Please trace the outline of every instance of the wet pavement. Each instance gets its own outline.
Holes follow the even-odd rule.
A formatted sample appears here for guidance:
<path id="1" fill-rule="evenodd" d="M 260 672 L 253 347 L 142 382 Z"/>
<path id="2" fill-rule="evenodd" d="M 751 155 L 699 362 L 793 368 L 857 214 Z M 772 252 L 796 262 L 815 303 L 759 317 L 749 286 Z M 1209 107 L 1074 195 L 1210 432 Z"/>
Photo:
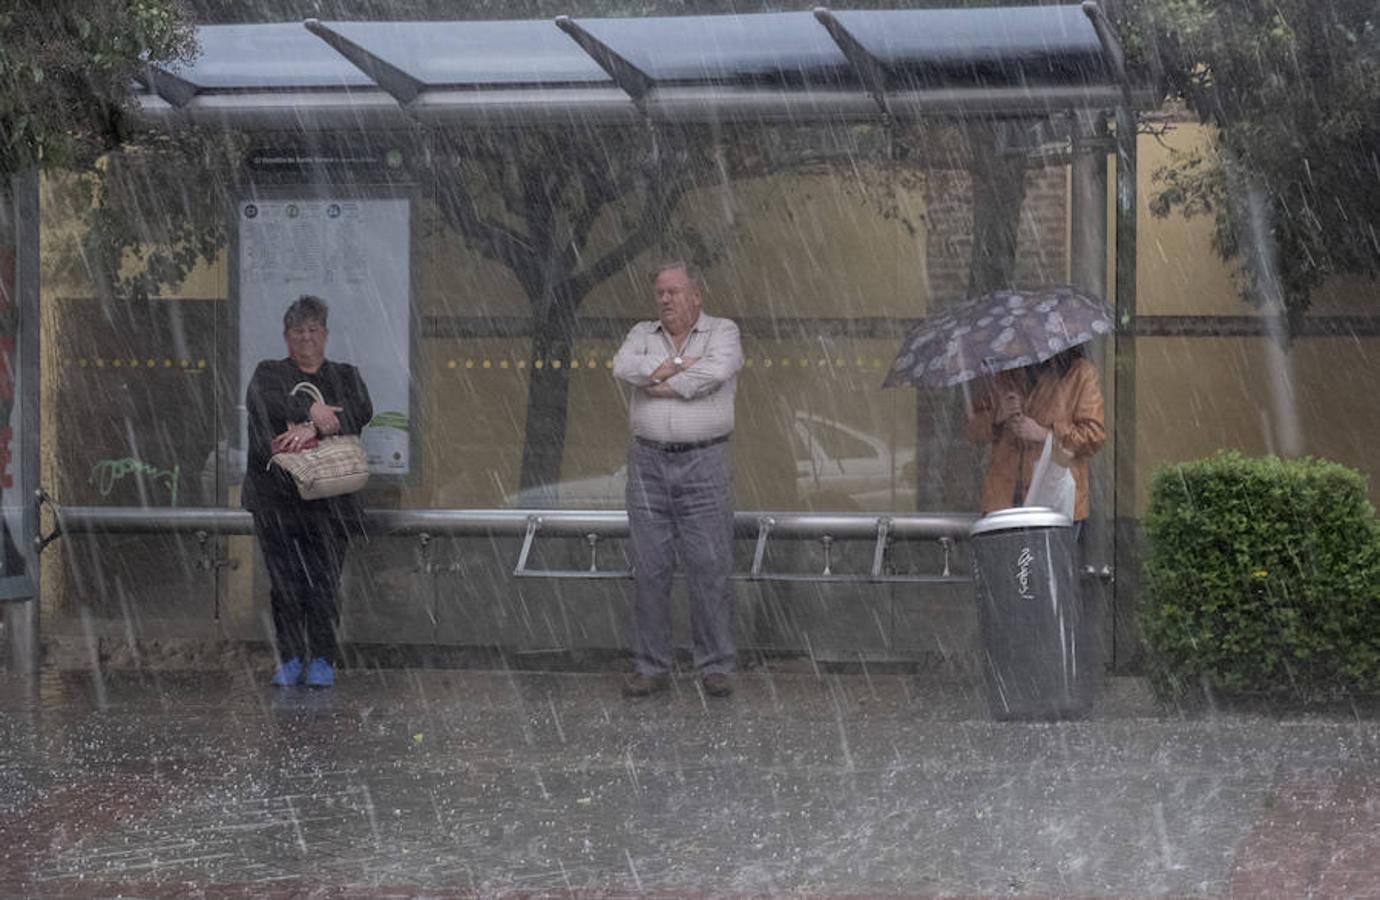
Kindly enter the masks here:
<path id="1" fill-rule="evenodd" d="M 0 678 L 0 896 L 445 896 L 461 894 L 725 895 L 729 894 L 1380 897 L 1380 718 L 1372 712 L 1184 711 L 1161 708 L 1136 679 L 1108 679 L 1089 720 L 1058 724 L 993 722 L 974 687 L 957 676 L 820 673 L 805 669 L 743 673 L 731 700 L 706 699 L 686 677 L 667 695 L 626 701 L 617 675 L 449 670 L 343 671 L 333 691 L 270 690 L 259 673 L 172 673 L 91 677 L 78 673 L 45 673 L 34 696 L 10 675 Z"/>

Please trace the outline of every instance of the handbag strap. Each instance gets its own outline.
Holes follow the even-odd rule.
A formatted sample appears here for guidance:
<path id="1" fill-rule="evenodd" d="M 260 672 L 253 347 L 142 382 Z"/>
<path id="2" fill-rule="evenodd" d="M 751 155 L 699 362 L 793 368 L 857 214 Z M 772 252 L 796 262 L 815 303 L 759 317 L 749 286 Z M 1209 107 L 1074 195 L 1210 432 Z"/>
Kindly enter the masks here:
<path id="1" fill-rule="evenodd" d="M 325 405 L 325 401 L 322 393 L 317 386 L 309 382 L 304 381 L 296 384 L 289 393 L 289 396 L 300 393 L 304 393 L 309 395 L 317 402 Z"/>
<path id="2" fill-rule="evenodd" d="M 309 395 L 318 403 L 326 404 L 322 393 L 318 387 L 312 383 L 303 381 L 298 383 L 288 392 L 288 396 L 303 393 Z M 271 469 L 273 462 L 272 457 L 266 467 Z"/>

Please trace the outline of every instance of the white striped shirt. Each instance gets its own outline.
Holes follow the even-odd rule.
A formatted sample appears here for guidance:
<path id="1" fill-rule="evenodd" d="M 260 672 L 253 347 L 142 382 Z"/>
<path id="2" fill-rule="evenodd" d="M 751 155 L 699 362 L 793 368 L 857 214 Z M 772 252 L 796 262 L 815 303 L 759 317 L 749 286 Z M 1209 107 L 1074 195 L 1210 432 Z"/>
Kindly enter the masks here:
<path id="1" fill-rule="evenodd" d="M 696 442 L 724 436 L 733 431 L 736 378 L 743 361 L 739 329 L 732 320 L 700 313 L 679 355 L 698 359 L 693 365 L 662 382 L 676 393 L 674 397 L 652 397 L 641 389 L 653 385 L 651 374 L 664 362 L 677 356 L 671 339 L 658 320 L 641 322 L 633 327 L 614 358 L 613 376 L 634 387 L 629 412 L 632 435 L 660 442 Z"/>

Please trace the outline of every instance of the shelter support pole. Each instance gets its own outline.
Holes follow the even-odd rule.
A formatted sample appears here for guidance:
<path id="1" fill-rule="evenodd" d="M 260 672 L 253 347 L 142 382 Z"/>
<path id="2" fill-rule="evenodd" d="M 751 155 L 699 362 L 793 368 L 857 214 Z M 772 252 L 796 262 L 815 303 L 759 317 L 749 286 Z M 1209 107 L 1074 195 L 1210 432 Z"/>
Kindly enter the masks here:
<path id="1" fill-rule="evenodd" d="M 1070 241 L 1069 278 L 1072 283 L 1096 296 L 1108 298 L 1109 226 L 1108 158 L 1116 146 L 1108 130 L 1106 112 L 1079 112 L 1074 133 L 1070 177 Z M 1089 491 L 1091 513 L 1084 526 L 1081 585 L 1091 607 L 1099 612 L 1099 635 L 1110 662 L 1111 649 L 1115 647 L 1115 624 L 1118 618 L 1110 588 L 1114 553 L 1113 452 L 1097 455 L 1090 468 Z M 1089 346 L 1088 353 L 1102 375 L 1104 397 L 1112 391 L 1112 341 L 1098 340 Z"/>
<path id="2" fill-rule="evenodd" d="M 38 406 L 40 390 L 38 351 L 39 296 L 39 188 L 37 170 L 29 170 L 12 181 L 15 213 L 15 301 L 18 314 L 12 361 L 15 390 L 10 426 L 13 430 L 14 490 L 21 495 L 7 501 L 22 504 L 22 526 L 14 536 L 24 571 L 6 574 L 5 583 L 24 585 L 22 593 L 10 596 L 2 604 L 12 672 L 36 677 L 40 662 L 39 602 L 37 549 L 34 539 L 38 531 L 38 505 L 25 500 L 37 483 L 39 460 L 39 429 Z"/>
<path id="3" fill-rule="evenodd" d="M 1143 654 L 1140 628 L 1136 613 L 1141 537 L 1138 506 L 1136 352 L 1137 296 L 1137 134 L 1135 114 L 1126 103 L 1116 110 L 1115 339 L 1113 426 L 1114 478 L 1114 559 L 1112 659 L 1115 671 L 1125 672 L 1139 667 Z"/>
<path id="4" fill-rule="evenodd" d="M 1116 313 L 1112 443 L 1113 463 L 1113 567 L 1108 575 L 1112 580 L 1112 628 L 1110 654 L 1114 671 L 1125 672 L 1139 667 L 1143 645 L 1136 613 L 1140 538 L 1137 489 L 1136 367 L 1137 191 L 1137 127 L 1134 92 L 1111 16 L 1093 0 L 1084 0 L 1081 7 L 1091 22 L 1103 47 L 1108 73 L 1120 83 L 1122 97 L 1115 108 L 1116 172 L 1115 309 Z M 1109 0 L 1114 9 L 1118 0 Z"/>
<path id="5" fill-rule="evenodd" d="M 1074 139 L 1071 178 L 1071 216 L 1070 279 L 1073 284 L 1100 297 L 1107 297 L 1108 253 L 1108 156 L 1114 146 L 1102 113 L 1081 113 Z"/>

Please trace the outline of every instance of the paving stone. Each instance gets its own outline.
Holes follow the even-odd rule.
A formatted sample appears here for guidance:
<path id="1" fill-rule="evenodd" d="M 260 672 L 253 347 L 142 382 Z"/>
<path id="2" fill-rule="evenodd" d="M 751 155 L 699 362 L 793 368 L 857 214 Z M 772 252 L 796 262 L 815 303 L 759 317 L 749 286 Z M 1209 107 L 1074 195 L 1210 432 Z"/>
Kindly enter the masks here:
<path id="1" fill-rule="evenodd" d="M 990 720 L 980 690 L 955 675 L 833 674 L 794 667 L 739 674 L 731 700 L 707 699 L 687 675 L 662 696 L 625 700 L 616 674 L 456 670 L 342 670 L 333 691 L 273 690 L 260 672 L 46 673 L 34 686 L 0 675 L 0 896 L 444 896 L 457 894 L 730 895 L 734 894 L 1144 896 L 1376 896 L 1380 872 L 1380 719 L 1363 710 L 1315 712 L 1162 709 L 1137 679 L 1108 679 L 1086 721 L 1004 724 Z"/>

